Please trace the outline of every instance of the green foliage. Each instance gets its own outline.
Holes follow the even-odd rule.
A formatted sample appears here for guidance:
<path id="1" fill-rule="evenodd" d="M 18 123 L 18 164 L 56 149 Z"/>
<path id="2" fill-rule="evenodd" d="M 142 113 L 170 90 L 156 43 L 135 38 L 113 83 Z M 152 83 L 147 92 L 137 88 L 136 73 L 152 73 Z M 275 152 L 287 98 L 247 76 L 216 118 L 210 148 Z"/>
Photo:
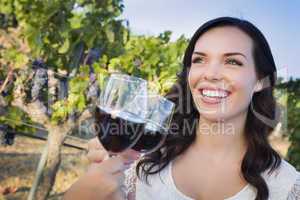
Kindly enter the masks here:
<path id="1" fill-rule="evenodd" d="M 109 61 L 108 70 L 109 72 L 120 71 L 126 73 L 146 79 L 149 83 L 150 89 L 155 91 L 161 94 L 165 94 L 167 91 L 176 80 L 176 73 L 181 69 L 182 57 L 187 44 L 187 40 L 182 36 L 177 41 L 171 42 L 169 40 L 171 32 L 167 31 L 157 37 L 151 36 L 152 37 L 138 36 L 132 36 L 125 46 L 126 52 L 120 56 L 113 58 Z"/>
<path id="2" fill-rule="evenodd" d="M 30 126 L 28 126 L 34 124 L 34 122 L 32 122 L 30 118 L 29 119 L 26 113 L 25 113 L 21 110 L 15 107 L 8 107 L 7 111 L 4 115 L 0 116 L 0 124 L 6 124 L 10 126 L 12 128 L 17 131 L 22 131 L 27 133 L 31 133 L 35 132 L 36 129 L 34 127 Z"/>
<path id="3" fill-rule="evenodd" d="M 171 32 L 167 31 L 155 37 L 137 36 L 130 36 L 128 29 L 123 24 L 124 20 L 118 18 L 123 10 L 122 0 L 72 0 L 68 1 L 58 0 L 2 0 L 0 4 L 0 13 L 8 19 L 16 19 L 18 27 L 8 26 L 0 28 L 3 34 L 0 38 L 5 36 L 5 41 L 9 41 L 0 48 L 0 62 L 7 67 L 23 70 L 22 76 L 18 77 L 14 83 L 27 85 L 31 70 L 30 61 L 41 57 L 50 69 L 56 72 L 65 71 L 68 76 L 68 97 L 55 102 L 51 105 L 52 111 L 51 119 L 52 123 L 64 122 L 71 115 L 77 112 L 81 112 L 86 109 L 90 102 L 86 98 L 86 92 L 89 85 L 89 66 L 85 65 L 84 58 L 88 50 L 92 48 L 100 48 L 102 53 L 101 58 L 92 65 L 94 69 L 99 87 L 103 88 L 106 79 L 111 72 L 119 71 L 149 80 L 149 89 L 164 95 L 176 80 L 176 73 L 181 69 L 182 56 L 187 44 L 187 40 L 183 36 L 174 42 L 170 42 Z"/>
<path id="4" fill-rule="evenodd" d="M 276 86 L 276 96 L 278 100 L 281 104 L 286 106 L 287 110 L 287 117 L 286 124 L 284 124 L 287 128 L 284 133 L 288 137 L 291 144 L 288 150 L 287 157 L 290 163 L 294 165 L 300 171 L 300 79 L 290 79 L 288 82 L 282 83 Z"/>
<path id="5" fill-rule="evenodd" d="M 56 103 L 52 105 L 52 108 L 54 112 L 52 116 L 52 122 L 56 123 L 67 119 L 68 115 L 72 114 L 75 112 L 81 112 L 85 109 L 87 105 L 86 98 L 84 92 L 87 88 L 89 83 L 89 72 L 87 71 L 88 67 L 86 66 L 81 66 L 79 75 L 72 78 L 69 82 L 69 88 L 68 95 L 67 99 L 65 99 L 55 102 Z"/>
<path id="6" fill-rule="evenodd" d="M 28 61 L 28 57 L 22 53 L 20 52 L 15 48 L 11 48 L 9 49 L 5 49 L 3 52 L 2 57 L 6 60 L 10 61 L 10 62 L 14 63 L 14 67 L 15 69 L 22 68 Z"/>
<path id="7" fill-rule="evenodd" d="M 64 1 L 60 0 L 43 1 L 37 0 L 5 0 L 0 2 L 0 13 L 14 16 L 18 22 L 19 26 L 20 37 L 24 38 L 27 44 L 30 48 L 30 58 L 34 59 L 40 57 L 47 61 L 48 66 L 55 68 L 64 68 L 68 70 L 73 67 L 77 67 L 79 63 L 71 65 L 73 59 L 77 57 L 76 52 L 78 45 L 84 44 L 84 49 L 89 49 L 96 46 L 101 47 L 110 56 L 116 56 L 123 52 L 124 34 L 128 31 L 122 24 L 123 20 L 115 19 L 122 13 L 123 7 L 120 0 L 103 0 L 99 1 L 77 0 Z"/>
<path id="8" fill-rule="evenodd" d="M 18 25 L 17 24 L 15 16 L 13 14 L 14 10 L 13 1 L 7 0 L 2 0 L 0 3 L 0 29 L 6 29 L 10 27 L 14 27 Z"/>
<path id="9" fill-rule="evenodd" d="M 103 88 L 105 81 L 109 74 L 117 71 L 147 79 L 149 83 L 149 89 L 160 94 L 165 94 L 176 80 L 176 74 L 181 68 L 182 57 L 188 41 L 183 37 L 179 38 L 177 41 L 169 42 L 170 32 L 166 32 L 157 37 L 133 36 L 125 45 L 125 53 L 119 56 L 109 59 L 107 55 L 105 54 L 100 58 L 98 62 L 94 63 L 93 66 L 100 88 Z M 53 106 L 55 112 L 51 119 L 55 122 L 66 119 L 68 115 L 72 114 L 75 111 L 83 111 L 88 105 L 84 92 L 87 88 L 89 83 L 89 67 L 82 65 L 77 76 L 72 78 L 69 83 L 69 95 L 67 99 L 56 102 Z"/>
<path id="10" fill-rule="evenodd" d="M 288 112 L 288 122 L 289 140 L 291 141 L 291 145 L 288 151 L 288 159 L 299 171 L 300 169 L 300 79 L 293 80 L 291 79 L 290 81 L 285 84 L 288 94 L 287 103 L 288 101 L 288 108 L 287 106 Z"/>
<path id="11" fill-rule="evenodd" d="M 123 24 L 124 20 L 118 18 L 123 10 L 122 0 L 72 0 L 68 1 L 58 0 L 1 0 L 0 5 L 0 41 L 2 41 L 0 48 L 0 62 L 2 67 L 16 70 L 21 69 L 24 73 L 15 81 L 14 85 L 20 84 L 24 85 L 28 85 L 31 69 L 31 61 L 40 58 L 45 61 L 48 68 L 56 72 L 63 70 L 69 75 L 69 94 L 67 98 L 53 104 L 53 111 L 52 120 L 56 122 L 65 120 L 68 114 L 75 112 L 81 112 L 86 108 L 87 104 L 85 96 L 85 91 L 87 87 L 89 74 L 81 71 L 89 68 L 86 66 L 82 66 L 85 55 L 89 49 L 97 47 L 105 54 L 107 60 L 117 56 L 124 52 L 124 45 L 128 38 L 128 29 Z M 12 92 L 6 97 L 9 105 L 12 100 Z M 1 68 L 1 80 L 5 79 L 7 75 Z M 99 73 L 107 74 L 105 70 L 98 69 Z M 100 81 L 102 76 L 98 75 Z M 17 122 L 15 125 L 20 126 Z"/>

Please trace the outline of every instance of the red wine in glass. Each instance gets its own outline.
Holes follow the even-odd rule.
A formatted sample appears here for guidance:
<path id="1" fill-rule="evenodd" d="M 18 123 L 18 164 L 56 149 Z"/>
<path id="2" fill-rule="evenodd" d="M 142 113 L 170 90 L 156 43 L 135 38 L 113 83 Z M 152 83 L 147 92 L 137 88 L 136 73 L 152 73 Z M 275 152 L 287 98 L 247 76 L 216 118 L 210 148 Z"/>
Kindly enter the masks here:
<path id="1" fill-rule="evenodd" d="M 107 151 L 113 154 L 118 153 L 130 148 L 134 150 L 138 151 L 142 153 L 150 153 L 150 151 L 153 151 L 159 147 L 164 140 L 166 136 L 162 130 L 152 130 L 145 127 L 145 123 L 141 122 L 122 119 L 120 116 L 112 117 L 111 114 L 97 107 L 96 112 L 96 117 L 97 135 L 101 143 Z"/>
<path id="2" fill-rule="evenodd" d="M 112 117 L 112 115 L 101 108 L 96 108 L 96 121 L 95 128 L 97 131 L 97 135 L 100 141 L 106 150 L 112 153 L 119 153 L 129 148 L 133 148 L 137 142 L 143 132 L 145 123 L 140 120 L 127 120 L 117 115 Z"/>
<path id="3" fill-rule="evenodd" d="M 143 129 L 143 131 L 140 137 L 133 147 L 131 148 L 142 153 L 146 153 L 148 154 L 158 149 L 166 139 L 166 134 L 164 130 L 163 132 L 163 129 L 156 127 L 154 129 L 149 127 L 145 125 Z"/>

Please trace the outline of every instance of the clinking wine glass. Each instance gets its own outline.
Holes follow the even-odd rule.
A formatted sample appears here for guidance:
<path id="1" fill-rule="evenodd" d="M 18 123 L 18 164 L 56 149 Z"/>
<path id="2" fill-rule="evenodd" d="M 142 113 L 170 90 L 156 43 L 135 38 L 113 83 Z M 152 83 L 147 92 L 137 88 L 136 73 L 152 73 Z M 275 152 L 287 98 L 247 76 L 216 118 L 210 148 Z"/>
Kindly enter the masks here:
<path id="1" fill-rule="evenodd" d="M 148 96 L 147 89 L 147 83 L 145 80 L 135 77 L 122 74 L 112 74 L 108 80 L 106 85 L 100 96 L 98 107 L 96 111 L 96 121 L 98 137 L 103 146 L 112 154 L 119 153 L 130 148 L 141 152 L 142 153 L 148 153 L 152 152 L 161 146 L 165 140 L 172 116 L 174 108 L 174 103 L 159 95 L 154 95 Z"/>
<path id="2" fill-rule="evenodd" d="M 145 154 L 149 154 L 155 151 L 161 147 L 165 141 L 167 137 L 174 111 L 175 107 L 174 103 L 159 95 L 152 95 L 148 97 L 148 113 L 145 125 L 143 131 L 140 136 L 138 141 L 133 147 L 133 149 L 140 152 Z"/>
<path id="3" fill-rule="evenodd" d="M 138 133 L 142 132 L 145 125 L 147 114 L 147 104 L 148 100 L 147 89 L 147 82 L 143 79 L 127 75 L 126 74 L 114 73 L 109 77 L 103 90 L 100 95 L 95 115 L 96 124 L 95 128 L 99 139 L 103 146 L 112 154 L 121 152 L 132 147 L 137 141 L 140 134 Z"/>

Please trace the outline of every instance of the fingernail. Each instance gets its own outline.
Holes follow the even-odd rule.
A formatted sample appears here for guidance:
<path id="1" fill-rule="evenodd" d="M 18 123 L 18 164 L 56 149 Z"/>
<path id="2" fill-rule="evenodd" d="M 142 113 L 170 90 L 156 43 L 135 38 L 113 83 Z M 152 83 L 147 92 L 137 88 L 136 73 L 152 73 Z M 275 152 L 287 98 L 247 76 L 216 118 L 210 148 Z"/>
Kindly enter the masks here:
<path id="1" fill-rule="evenodd" d="M 138 159 L 141 157 L 141 154 L 140 154 L 135 158 Z"/>
<path id="2" fill-rule="evenodd" d="M 127 156 L 128 157 L 133 160 L 137 160 L 141 155 L 140 152 L 130 149 L 125 152 L 125 153 Z"/>

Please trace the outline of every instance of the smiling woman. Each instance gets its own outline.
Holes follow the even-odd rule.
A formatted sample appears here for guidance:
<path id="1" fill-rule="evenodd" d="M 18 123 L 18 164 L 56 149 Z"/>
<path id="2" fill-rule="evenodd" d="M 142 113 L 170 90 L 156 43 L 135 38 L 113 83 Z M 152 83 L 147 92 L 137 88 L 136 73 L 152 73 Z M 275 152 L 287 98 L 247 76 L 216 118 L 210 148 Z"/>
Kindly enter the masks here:
<path id="1" fill-rule="evenodd" d="M 212 199 L 241 200 L 273 200 L 300 199 L 300 176 L 298 171 L 281 157 L 270 145 L 268 139 L 278 119 L 273 91 L 276 80 L 276 68 L 270 48 L 263 34 L 250 22 L 236 18 L 222 17 L 210 21 L 201 26 L 192 37 L 184 55 L 183 68 L 178 77 L 178 81 L 166 96 L 177 105 L 172 122 L 180 129 L 171 130 L 162 147 L 153 153 L 142 156 L 126 174 L 125 181 L 129 189 L 127 199 L 146 200 L 191 200 L 195 199 L 208 200 Z M 103 161 L 98 165 L 97 173 L 102 176 L 101 185 L 88 187 L 91 182 L 97 178 L 91 178 L 90 172 L 76 183 L 77 187 L 73 187 L 68 194 L 69 199 L 75 200 L 76 193 L 85 194 L 92 196 L 107 194 L 105 187 L 114 188 L 110 194 L 121 194 L 122 179 L 107 175 L 103 169 L 116 161 L 116 157 L 103 162 L 104 155 L 101 146 L 102 155 L 88 157 L 91 162 Z M 90 155 L 94 154 L 99 147 L 90 149 Z M 123 198 L 119 195 L 116 199 Z"/>
<path id="2" fill-rule="evenodd" d="M 184 56 L 184 66 L 177 83 L 167 96 L 178 105 L 172 122 L 178 124 L 181 129 L 175 134 L 170 134 L 164 146 L 158 151 L 143 157 L 137 165 L 136 199 L 148 200 L 157 198 L 157 194 L 161 194 L 159 199 L 213 199 L 242 200 L 249 199 L 264 200 L 271 199 L 282 200 L 295 193 L 292 188 L 296 185 L 299 174 L 294 167 L 281 158 L 272 148 L 267 140 L 274 127 L 254 113 L 258 113 L 273 121 L 277 120 L 275 113 L 276 106 L 272 91 L 276 80 L 276 68 L 270 48 L 264 36 L 254 25 L 247 21 L 229 17 L 222 17 L 207 22 L 198 29 L 191 39 Z M 192 129 L 188 129 L 182 126 L 186 121 L 191 125 L 196 119 L 198 126 Z M 215 124 L 221 124 L 226 128 L 214 129 Z"/>

